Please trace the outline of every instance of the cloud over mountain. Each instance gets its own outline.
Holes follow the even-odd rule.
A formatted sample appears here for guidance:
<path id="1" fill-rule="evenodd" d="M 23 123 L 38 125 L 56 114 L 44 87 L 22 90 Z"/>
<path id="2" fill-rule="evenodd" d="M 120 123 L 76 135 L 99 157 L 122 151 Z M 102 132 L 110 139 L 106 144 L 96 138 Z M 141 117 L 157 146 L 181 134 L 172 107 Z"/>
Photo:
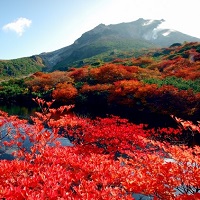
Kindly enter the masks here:
<path id="1" fill-rule="evenodd" d="M 30 26 L 32 22 L 31 20 L 26 18 L 21 17 L 16 20 L 3 26 L 2 30 L 3 29 L 5 31 L 12 31 L 16 32 L 19 36 L 23 36 L 22 35 L 24 32 L 26 28 L 30 27 Z"/>

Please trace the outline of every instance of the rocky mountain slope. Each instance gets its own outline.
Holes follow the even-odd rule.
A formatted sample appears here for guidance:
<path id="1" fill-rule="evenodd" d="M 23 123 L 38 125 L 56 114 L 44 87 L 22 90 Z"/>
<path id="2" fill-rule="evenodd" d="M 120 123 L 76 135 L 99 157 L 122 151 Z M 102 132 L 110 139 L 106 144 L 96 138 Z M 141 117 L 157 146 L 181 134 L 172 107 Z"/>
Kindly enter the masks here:
<path id="1" fill-rule="evenodd" d="M 161 28 L 164 20 L 146 20 L 141 18 L 133 22 L 110 25 L 99 24 L 99 25 L 90 31 L 86 32 L 71 45 L 65 47 L 54 51 L 53 52 L 43 53 L 29 57 L 10 60 L 0 60 L 0 79 L 23 76 L 39 71 L 53 71 L 58 70 L 65 71 L 72 67 L 81 67 L 87 65 L 100 66 L 104 63 L 114 60 L 117 58 L 122 58 L 138 57 L 146 53 L 151 49 L 156 49 L 162 47 L 168 47 L 175 43 L 194 42 L 200 42 L 200 39 L 182 33 L 174 30 Z"/>
<path id="2" fill-rule="evenodd" d="M 171 45 L 174 43 L 181 43 L 186 42 L 200 41 L 200 39 L 185 34 L 175 30 L 167 29 L 160 28 L 160 26 L 165 20 L 146 20 L 141 18 L 129 23 L 123 23 L 112 25 L 107 25 L 101 24 L 89 31 L 85 33 L 79 38 L 71 45 L 55 51 L 47 53 L 43 53 L 39 55 L 44 61 L 47 67 L 48 71 L 61 70 L 65 70 L 74 65 L 79 66 L 85 65 L 85 59 L 90 58 L 104 54 L 110 55 L 115 54 L 118 50 L 118 54 L 125 51 L 127 52 L 132 50 L 137 51 L 146 48 L 166 47 Z"/>

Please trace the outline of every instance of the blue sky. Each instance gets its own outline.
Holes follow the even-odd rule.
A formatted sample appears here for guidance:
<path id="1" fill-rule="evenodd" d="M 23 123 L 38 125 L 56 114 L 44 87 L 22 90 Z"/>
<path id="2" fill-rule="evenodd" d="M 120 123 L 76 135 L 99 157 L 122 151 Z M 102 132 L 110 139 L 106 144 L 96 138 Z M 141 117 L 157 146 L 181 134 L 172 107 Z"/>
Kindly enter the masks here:
<path id="1" fill-rule="evenodd" d="M 85 32 L 92 29 L 99 24 L 103 23 L 107 25 L 134 21 L 139 18 L 150 19 L 165 19 L 166 21 L 164 27 L 174 29 L 193 36 L 200 38 L 200 32 L 199 23 L 200 15 L 199 10 L 200 4 L 200 0 L 114 0 L 0 0 L 0 59 L 11 59 L 39 54 L 43 52 L 48 52 L 53 51 L 71 44 Z"/>

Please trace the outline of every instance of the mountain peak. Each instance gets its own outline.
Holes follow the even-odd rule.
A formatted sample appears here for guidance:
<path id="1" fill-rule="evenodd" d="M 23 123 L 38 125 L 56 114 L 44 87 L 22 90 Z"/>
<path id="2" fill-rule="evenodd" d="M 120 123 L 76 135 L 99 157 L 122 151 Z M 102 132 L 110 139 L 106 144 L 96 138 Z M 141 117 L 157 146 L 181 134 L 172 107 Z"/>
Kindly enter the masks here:
<path id="1" fill-rule="evenodd" d="M 95 29 L 102 28 L 104 28 L 106 25 L 102 23 L 100 24 L 99 25 L 95 27 Z"/>
<path id="2" fill-rule="evenodd" d="M 166 21 L 163 19 L 159 20 L 147 19 L 148 20 L 143 19 L 144 20 L 140 20 L 143 21 L 142 27 L 143 26 L 147 26 L 153 24 L 159 25 L 163 23 L 164 22 Z"/>
<path id="3" fill-rule="evenodd" d="M 110 52 L 116 50 L 116 49 L 120 51 L 137 50 L 144 48 L 167 47 L 175 43 L 192 42 L 196 42 L 200 41 L 200 39 L 190 36 L 172 29 L 162 28 L 162 24 L 165 20 L 163 19 L 159 20 L 147 19 L 139 18 L 138 20 L 126 23 L 114 24 L 108 25 L 100 24 L 91 30 L 86 32 L 71 45 L 55 51 L 48 53 L 39 55 L 43 58 L 45 63 L 50 69 L 55 66 L 62 66 L 66 69 L 69 65 L 70 66 L 75 62 L 79 62 L 84 60 L 84 59 L 99 55 L 103 53 Z"/>
<path id="4" fill-rule="evenodd" d="M 99 33 L 103 31 L 104 31 L 107 26 L 104 24 L 102 23 L 100 24 L 93 29 L 92 28 L 93 33 Z"/>

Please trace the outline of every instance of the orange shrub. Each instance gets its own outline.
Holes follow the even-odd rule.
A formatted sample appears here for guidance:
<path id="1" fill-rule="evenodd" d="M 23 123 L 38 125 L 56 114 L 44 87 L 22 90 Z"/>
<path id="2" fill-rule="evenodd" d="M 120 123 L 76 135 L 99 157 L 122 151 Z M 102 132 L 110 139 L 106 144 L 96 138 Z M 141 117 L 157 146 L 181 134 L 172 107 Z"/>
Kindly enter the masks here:
<path id="1" fill-rule="evenodd" d="M 98 82 L 99 83 L 111 83 L 115 81 L 126 79 L 131 79 L 135 77 L 134 73 L 133 72 L 137 70 L 135 70 L 135 67 L 132 73 L 132 71 L 130 71 L 131 67 L 124 66 L 122 65 L 111 64 L 107 64 L 98 68 L 94 68 L 90 70 L 90 76 L 93 80 Z"/>
<path id="2" fill-rule="evenodd" d="M 68 76 L 67 72 L 56 71 L 51 73 L 36 72 L 36 73 L 32 75 L 32 79 L 27 81 L 26 82 L 26 83 L 30 89 L 34 92 L 42 92 L 47 91 L 54 88 L 58 83 L 69 82 L 73 82 L 73 79 Z"/>
<path id="3" fill-rule="evenodd" d="M 80 91 L 80 93 L 94 92 L 97 91 L 102 92 L 109 91 L 112 87 L 112 85 L 110 84 L 98 84 L 90 86 L 91 85 L 85 84 L 84 84 Z"/>
<path id="4" fill-rule="evenodd" d="M 78 82 L 79 81 L 86 81 L 88 78 L 89 70 L 88 66 L 84 66 L 86 67 L 76 68 L 71 68 L 68 72 L 69 77 L 73 78 L 74 80 Z"/>
<path id="5" fill-rule="evenodd" d="M 74 100 L 78 93 L 77 89 L 70 83 L 68 83 L 64 82 L 66 83 L 61 83 L 57 84 L 56 88 L 52 93 L 52 97 L 58 101 L 61 102 L 72 103 Z"/>

